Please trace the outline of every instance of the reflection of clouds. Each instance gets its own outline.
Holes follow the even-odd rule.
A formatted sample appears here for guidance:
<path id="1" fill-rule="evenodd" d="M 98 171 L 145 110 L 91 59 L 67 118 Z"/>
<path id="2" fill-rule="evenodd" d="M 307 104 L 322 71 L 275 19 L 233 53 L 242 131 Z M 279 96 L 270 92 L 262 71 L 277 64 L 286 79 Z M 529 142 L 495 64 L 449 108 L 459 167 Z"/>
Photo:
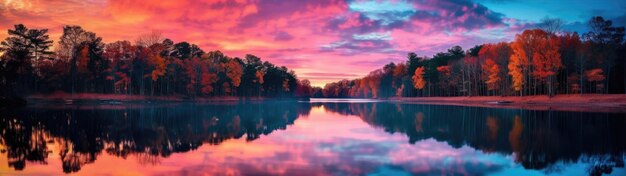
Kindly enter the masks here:
<path id="1" fill-rule="evenodd" d="M 189 174 L 200 173 L 220 175 L 224 174 L 243 175 L 251 174 L 310 175 L 356 175 L 374 173 L 386 175 L 406 173 L 434 175 L 443 174 L 483 174 L 497 171 L 511 164 L 510 160 L 498 155 L 484 155 L 479 151 L 466 147 L 455 149 L 444 142 L 440 142 L 430 139 L 420 141 L 413 145 L 407 143 L 406 137 L 401 134 L 389 134 L 379 129 L 372 128 L 358 118 L 335 114 L 329 114 L 313 109 L 308 118 L 300 118 L 285 131 L 278 131 L 251 142 L 246 142 L 240 139 L 227 141 L 217 146 L 203 146 L 195 152 L 176 154 L 166 160 L 182 163 L 183 169 L 165 172 L 175 174 Z M 205 162 L 197 161 L 188 155 L 199 155 L 196 153 L 205 153 L 209 156 Z"/>
<path id="2" fill-rule="evenodd" d="M 477 175 L 475 174 L 483 175 L 495 171 L 500 170 L 504 167 L 512 163 L 506 159 L 497 159 L 503 157 L 500 155 L 485 155 L 481 152 L 466 146 L 456 149 L 443 142 L 438 142 L 433 139 L 429 139 L 420 141 L 413 145 L 400 143 L 389 155 L 394 165 L 401 166 L 409 172 L 429 175 L 436 174 L 452 175 L 460 174 Z"/>

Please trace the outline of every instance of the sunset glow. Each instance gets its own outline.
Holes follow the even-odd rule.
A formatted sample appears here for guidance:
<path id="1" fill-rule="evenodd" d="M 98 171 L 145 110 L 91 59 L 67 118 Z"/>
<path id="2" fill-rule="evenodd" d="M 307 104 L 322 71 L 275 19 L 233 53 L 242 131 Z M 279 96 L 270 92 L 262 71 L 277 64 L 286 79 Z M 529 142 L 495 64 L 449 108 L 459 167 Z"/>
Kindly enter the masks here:
<path id="1" fill-rule="evenodd" d="M 287 1 L 208 0 L 202 1 L 187 0 L 175 1 L 148 0 L 142 1 L 112 0 L 89 0 L 81 1 L 59 0 L 4 0 L 0 5 L 0 29 L 5 30 L 20 22 L 31 28 L 48 28 L 52 40 L 57 43 L 64 25 L 79 25 L 103 38 L 106 43 L 121 40 L 133 40 L 140 34 L 157 31 L 176 42 L 183 41 L 196 44 L 206 51 L 219 50 L 230 56 L 242 57 L 249 52 L 278 65 L 283 65 L 295 70 L 299 78 L 311 80 L 313 86 L 322 86 L 326 83 L 343 79 L 352 79 L 363 76 L 387 63 L 406 60 L 406 53 L 413 52 L 426 56 L 445 50 L 457 44 L 465 48 L 488 42 L 510 41 L 516 33 L 531 27 L 543 17 L 555 17 L 563 19 L 568 23 L 563 28 L 582 32 L 586 30 L 584 23 L 591 15 L 600 13 L 608 19 L 613 19 L 616 24 L 623 25 L 625 3 L 621 1 L 569 1 L 565 4 L 559 1 L 513 1 L 478 0 L 473 2 L 458 0 L 443 1 L 435 0 L 413 1 L 373 1 L 309 0 Z M 0 38 L 5 38 L 8 34 L 2 31 Z"/>

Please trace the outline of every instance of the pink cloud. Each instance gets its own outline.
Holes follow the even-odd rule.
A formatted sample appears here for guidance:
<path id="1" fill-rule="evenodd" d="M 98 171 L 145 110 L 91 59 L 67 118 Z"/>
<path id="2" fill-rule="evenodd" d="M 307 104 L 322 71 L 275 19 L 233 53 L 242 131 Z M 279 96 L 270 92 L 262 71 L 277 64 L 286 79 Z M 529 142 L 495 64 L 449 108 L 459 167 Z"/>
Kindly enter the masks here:
<path id="1" fill-rule="evenodd" d="M 473 32 L 480 29 L 502 29 L 506 31 L 508 23 L 516 24 L 513 18 L 503 22 L 502 15 L 491 11 L 480 4 L 457 1 L 408 1 L 412 6 L 413 10 L 389 13 L 367 14 L 371 12 L 350 10 L 350 4 L 361 1 L 325 0 L 283 1 L 277 0 L 264 1 L 240 0 L 235 1 L 219 0 L 193 0 L 169 1 L 152 0 L 142 1 L 119 0 L 78 2 L 67 0 L 46 1 L 40 0 L 13 0 L 0 7 L 0 29 L 10 29 L 14 23 L 22 23 L 31 28 L 48 28 L 52 39 L 58 41 L 63 25 L 78 25 L 102 37 L 106 43 L 121 40 L 134 41 L 137 35 L 155 30 L 162 32 L 164 36 L 176 42 L 186 41 L 198 45 L 206 51 L 219 50 L 232 57 L 242 57 L 246 54 L 253 54 L 278 65 L 287 66 L 296 71 L 300 78 L 311 79 L 314 85 L 323 86 L 325 83 L 342 79 L 354 79 L 382 66 L 376 64 L 403 61 L 407 52 L 418 52 L 424 55 L 431 54 L 456 45 L 469 46 L 485 40 L 479 36 L 472 36 Z M 349 73 L 349 76 L 324 77 L 314 74 L 320 72 L 331 74 Z M 0 37 L 4 38 L 8 34 L 1 32 Z M 390 5 L 403 5 L 398 3 Z"/>

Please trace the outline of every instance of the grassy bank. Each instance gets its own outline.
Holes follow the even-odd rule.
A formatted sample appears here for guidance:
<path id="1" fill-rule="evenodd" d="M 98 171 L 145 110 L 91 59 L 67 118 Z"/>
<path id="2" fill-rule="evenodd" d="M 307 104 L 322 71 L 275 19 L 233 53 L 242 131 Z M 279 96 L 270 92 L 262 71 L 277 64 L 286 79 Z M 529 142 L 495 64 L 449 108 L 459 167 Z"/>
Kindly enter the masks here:
<path id="1" fill-rule="evenodd" d="M 517 108 L 543 110 L 547 110 L 551 109 L 555 110 L 578 111 L 591 111 L 614 112 L 626 112 L 626 94 L 585 94 L 581 95 L 558 95 L 553 97 L 549 97 L 544 95 L 540 96 L 508 96 L 504 97 L 500 96 L 488 96 L 466 97 L 398 97 L 390 98 L 391 101 L 396 101 L 412 103 L 429 104 L 455 105 L 466 106 L 492 107 Z"/>

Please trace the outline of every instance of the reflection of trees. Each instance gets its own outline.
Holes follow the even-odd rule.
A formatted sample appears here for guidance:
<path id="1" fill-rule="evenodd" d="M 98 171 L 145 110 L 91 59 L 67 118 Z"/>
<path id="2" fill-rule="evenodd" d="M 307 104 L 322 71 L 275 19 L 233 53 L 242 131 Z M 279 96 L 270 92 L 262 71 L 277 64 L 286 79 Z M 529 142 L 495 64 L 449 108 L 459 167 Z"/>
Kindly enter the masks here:
<path id="1" fill-rule="evenodd" d="M 315 105 L 322 105 L 329 111 L 347 115 L 357 115 L 371 125 L 382 128 L 389 133 L 401 132 L 407 135 L 411 143 L 430 138 L 446 142 L 451 146 L 458 148 L 466 145 L 484 152 L 494 152 L 507 155 L 514 154 L 516 161 L 528 169 L 539 169 L 554 170 L 556 162 L 571 163 L 580 161 L 591 164 L 589 174 L 610 173 L 614 167 L 624 167 L 624 158 L 626 154 L 626 119 L 624 114 L 610 114 L 548 111 L 527 111 L 507 109 L 491 109 L 475 107 L 470 107 L 377 103 L 327 103 Z"/>
<path id="2" fill-rule="evenodd" d="M 155 164 L 174 153 L 193 150 L 206 143 L 216 145 L 228 139 L 238 139 L 243 137 L 247 140 L 253 140 L 279 129 L 284 129 L 299 116 L 308 114 L 311 105 L 288 102 L 261 102 L 238 105 L 197 105 L 185 104 L 167 108 L 155 107 L 112 109 L 34 109 L 19 111 L 9 111 L 0 113 L 0 144 L 8 157 L 8 165 L 18 170 L 25 169 L 26 161 L 45 163 L 50 151 L 50 145 L 54 144 L 58 148 L 64 172 L 75 172 L 85 165 L 96 161 L 101 152 L 124 158 L 134 156 L 141 164 Z M 623 114 L 604 114 L 571 112 L 527 111 L 504 109 L 491 109 L 472 107 L 375 103 L 325 103 L 312 105 L 317 106 L 323 105 L 326 110 L 345 115 L 356 115 L 371 125 L 383 129 L 387 132 L 407 134 L 410 143 L 415 143 L 421 140 L 432 138 L 438 141 L 444 141 L 456 148 L 466 145 L 487 153 L 513 154 L 516 161 L 528 169 L 544 169 L 548 172 L 558 171 L 558 163 L 568 164 L 580 161 L 592 165 L 587 169 L 590 174 L 611 173 L 614 167 L 623 168 L 626 145 L 626 119 Z"/>
<path id="3" fill-rule="evenodd" d="M 595 175 L 610 174 L 615 167 L 622 168 L 624 167 L 624 158 L 618 154 L 609 154 L 605 155 L 583 156 L 582 160 L 588 163 L 597 163 L 586 169 L 590 175 Z"/>
<path id="4" fill-rule="evenodd" d="M 49 152 L 46 143 L 45 134 L 41 132 L 41 126 L 36 124 L 30 124 L 8 118 L 0 118 L 0 121 L 3 126 L 0 132 L 1 137 L 0 140 L 0 144 L 5 145 L 3 153 L 7 153 L 9 167 L 13 167 L 17 170 L 23 170 L 25 167 L 26 161 L 45 163 Z M 6 116 L 11 116 L 14 114 L 9 114 L 5 113 Z"/>
<path id="5" fill-rule="evenodd" d="M 83 165 L 94 162 L 102 150 L 108 154 L 125 158 L 131 155 L 135 156 L 140 163 L 149 164 L 159 163 L 159 157 L 167 157 L 174 153 L 193 150 L 205 143 L 216 145 L 228 139 L 245 137 L 246 140 L 255 140 L 262 135 L 266 135 L 278 129 L 285 129 L 287 125 L 292 124 L 299 115 L 307 114 L 311 107 L 307 104 L 303 104 L 283 102 L 266 102 L 238 105 L 181 105 L 169 108 L 153 107 L 117 109 L 64 109 L 56 110 L 34 109 L 17 112 L 6 112 L 0 113 L 0 145 L 4 146 L 9 160 L 9 165 L 17 170 L 24 169 L 26 161 L 46 163 L 48 152 L 48 143 L 55 143 L 58 147 L 63 169 L 67 173 L 79 171 Z"/>

